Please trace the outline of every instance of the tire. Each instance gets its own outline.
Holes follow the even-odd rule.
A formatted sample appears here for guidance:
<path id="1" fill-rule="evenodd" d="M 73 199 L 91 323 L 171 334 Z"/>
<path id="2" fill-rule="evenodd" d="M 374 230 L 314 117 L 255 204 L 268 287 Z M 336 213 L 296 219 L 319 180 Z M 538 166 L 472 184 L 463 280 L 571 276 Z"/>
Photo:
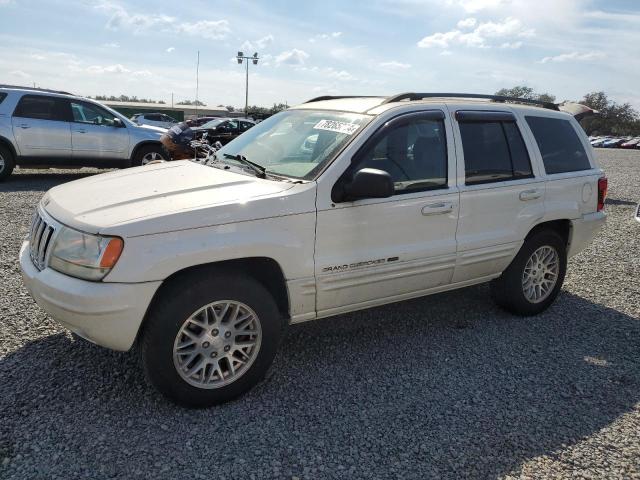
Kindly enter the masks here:
<path id="1" fill-rule="evenodd" d="M 567 245 L 559 234 L 551 230 L 543 230 L 533 235 L 527 239 L 514 259 L 500 277 L 490 283 L 491 296 L 498 305 L 511 313 L 522 316 L 529 316 L 539 314 L 550 306 L 556 298 L 562 286 L 566 272 L 567 258 Z M 555 255 L 557 262 L 554 284 L 548 284 L 554 276 L 551 272 L 555 269 L 536 270 L 538 266 L 545 263 L 545 257 L 551 266 Z M 525 281 L 525 275 L 530 281 Z M 531 298 L 540 295 L 537 299 Z"/>
<path id="2" fill-rule="evenodd" d="M 254 387 L 265 375 L 275 356 L 284 327 L 284 321 L 273 298 L 265 288 L 253 278 L 229 271 L 220 270 L 216 272 L 198 272 L 184 276 L 163 288 L 150 310 L 146 320 L 141 342 L 142 361 L 148 379 L 166 397 L 183 406 L 199 408 L 212 406 L 232 400 Z M 230 334 L 227 340 L 225 330 L 229 328 L 232 322 L 227 322 L 235 312 L 233 304 L 223 315 L 225 304 L 230 301 L 241 306 L 238 312 L 236 326 L 249 322 L 247 329 L 261 334 L 247 335 Z M 204 320 L 202 308 L 210 305 L 208 329 L 202 327 Z M 243 319 L 247 314 L 254 317 L 257 321 Z M 193 359 L 188 361 L 195 350 L 199 351 Z M 253 342 L 253 347 L 238 346 Z M 205 361 L 204 369 L 195 370 Z M 233 345 L 231 350 L 226 350 L 230 341 Z M 234 358 L 230 369 L 229 356 Z M 180 347 L 192 341 L 194 345 Z M 234 369 L 235 380 L 230 373 Z M 195 371 L 189 377 L 189 369 Z"/>
<path id="3" fill-rule="evenodd" d="M 0 145 L 0 182 L 10 176 L 15 166 L 15 160 L 13 155 L 9 149 L 3 145 Z"/>
<path id="4" fill-rule="evenodd" d="M 143 146 L 138 149 L 135 154 L 131 161 L 131 166 L 138 166 L 145 165 L 150 162 L 156 160 L 169 160 L 168 156 L 165 151 L 161 145 L 156 145 L 152 144 Z"/>

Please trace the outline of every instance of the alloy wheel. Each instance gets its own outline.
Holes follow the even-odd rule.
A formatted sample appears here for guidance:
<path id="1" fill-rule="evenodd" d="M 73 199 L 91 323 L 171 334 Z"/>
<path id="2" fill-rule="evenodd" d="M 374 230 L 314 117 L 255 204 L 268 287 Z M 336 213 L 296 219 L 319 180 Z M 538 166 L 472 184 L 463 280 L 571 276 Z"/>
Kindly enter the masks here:
<path id="1" fill-rule="evenodd" d="M 522 277 L 522 286 L 524 295 L 529 302 L 534 303 L 539 303 L 545 300 L 552 292 L 557 282 L 560 268 L 560 262 L 558 252 L 552 246 L 544 245 L 535 250 L 529 258 L 525 266 Z"/>
<path id="2" fill-rule="evenodd" d="M 206 305 L 191 315 L 182 325 L 175 339 L 173 349 L 173 359 L 176 370 L 182 379 L 196 388 L 210 389 L 219 388 L 234 382 L 248 370 L 255 360 L 260 348 L 262 337 L 261 325 L 258 317 L 250 307 L 243 303 L 231 300 L 223 300 Z"/>
<path id="3" fill-rule="evenodd" d="M 160 154 L 156 152 L 149 152 L 143 156 L 142 159 L 141 163 L 142 165 L 146 165 L 151 162 L 155 161 L 164 160 L 164 157 Z"/>

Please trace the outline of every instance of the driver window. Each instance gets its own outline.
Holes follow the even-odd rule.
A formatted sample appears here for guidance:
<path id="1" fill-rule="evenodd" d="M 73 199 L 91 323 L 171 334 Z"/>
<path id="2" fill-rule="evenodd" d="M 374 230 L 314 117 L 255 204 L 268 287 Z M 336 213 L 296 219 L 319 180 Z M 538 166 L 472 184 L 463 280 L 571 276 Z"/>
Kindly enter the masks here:
<path id="1" fill-rule="evenodd" d="M 111 113 L 96 106 L 87 103 L 72 101 L 71 104 L 71 108 L 74 122 L 98 125 L 113 126 L 115 117 Z"/>
<path id="2" fill-rule="evenodd" d="M 388 172 L 392 177 L 395 187 L 396 193 L 403 193 L 447 187 L 447 155 L 445 129 L 443 120 L 427 119 L 415 119 L 397 126 L 387 132 L 371 147 L 366 150 L 355 167 L 354 172 L 363 168 L 374 168 Z"/>

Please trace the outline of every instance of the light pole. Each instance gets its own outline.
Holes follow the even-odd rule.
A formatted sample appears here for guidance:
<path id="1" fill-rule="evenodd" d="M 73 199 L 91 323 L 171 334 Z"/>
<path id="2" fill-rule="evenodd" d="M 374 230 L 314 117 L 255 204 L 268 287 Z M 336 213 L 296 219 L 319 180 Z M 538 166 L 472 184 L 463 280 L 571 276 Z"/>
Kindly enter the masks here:
<path id="1" fill-rule="evenodd" d="M 248 79 L 249 63 L 250 59 L 254 66 L 258 64 L 259 57 L 257 52 L 252 55 L 254 56 L 249 57 L 244 55 L 243 51 L 237 51 L 237 60 L 238 64 L 242 64 L 244 59 L 246 62 L 246 81 L 245 104 L 245 116 L 249 117 L 248 116 Z"/>

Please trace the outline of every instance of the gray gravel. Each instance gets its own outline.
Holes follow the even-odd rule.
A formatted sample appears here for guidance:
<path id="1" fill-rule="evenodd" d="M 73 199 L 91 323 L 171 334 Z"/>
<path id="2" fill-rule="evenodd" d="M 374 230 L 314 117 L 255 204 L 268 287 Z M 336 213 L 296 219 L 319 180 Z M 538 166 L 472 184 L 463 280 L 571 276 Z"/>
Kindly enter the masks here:
<path id="1" fill-rule="evenodd" d="M 538 318 L 521 319 L 502 312 L 491 303 L 484 285 L 289 328 L 269 378 L 239 401 L 207 410 L 184 410 L 165 401 L 146 383 L 134 353 L 117 353 L 75 340 L 36 306 L 22 285 L 16 257 L 34 206 L 46 188 L 80 177 L 80 173 L 19 171 L 0 187 L 0 267 L 2 282 L 0 308 L 0 477 L 17 479 L 128 478 L 311 478 L 416 478 L 640 478 L 640 224 L 632 220 L 633 204 L 640 200 L 640 152 L 602 151 L 597 152 L 610 180 L 609 225 L 590 248 L 571 261 L 565 287 L 556 304 Z"/>

